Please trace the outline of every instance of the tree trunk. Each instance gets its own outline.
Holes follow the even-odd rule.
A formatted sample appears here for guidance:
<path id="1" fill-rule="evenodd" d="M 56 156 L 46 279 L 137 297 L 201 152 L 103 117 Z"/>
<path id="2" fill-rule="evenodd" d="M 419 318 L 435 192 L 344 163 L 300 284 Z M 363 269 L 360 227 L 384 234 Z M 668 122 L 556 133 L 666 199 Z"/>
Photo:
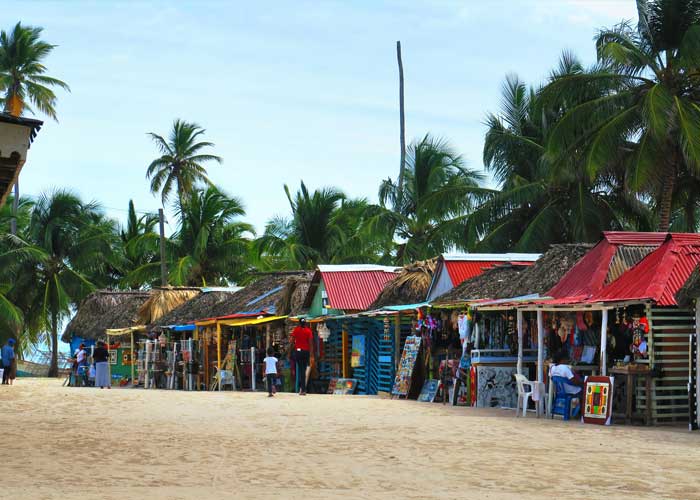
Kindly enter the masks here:
<path id="1" fill-rule="evenodd" d="M 404 95 L 404 80 L 400 41 L 397 41 L 397 56 L 399 71 L 399 82 L 400 116 L 400 167 L 398 180 L 397 207 L 400 211 L 403 195 L 403 186 L 405 170 L 406 152 L 405 129 Z"/>
<path id="2" fill-rule="evenodd" d="M 663 232 L 668 232 L 670 224 L 673 193 L 675 185 L 676 169 L 674 164 L 669 170 L 664 177 L 658 205 L 659 213 L 659 218 L 658 231 Z"/>
<path id="3" fill-rule="evenodd" d="M 49 377 L 58 377 L 58 319 L 57 314 L 52 312 L 51 315 L 51 362 L 48 374 Z"/>
<path id="4" fill-rule="evenodd" d="M 13 207 L 10 231 L 12 235 L 17 235 L 17 216 L 19 201 L 19 177 L 17 177 L 14 187 L 14 192 Z"/>

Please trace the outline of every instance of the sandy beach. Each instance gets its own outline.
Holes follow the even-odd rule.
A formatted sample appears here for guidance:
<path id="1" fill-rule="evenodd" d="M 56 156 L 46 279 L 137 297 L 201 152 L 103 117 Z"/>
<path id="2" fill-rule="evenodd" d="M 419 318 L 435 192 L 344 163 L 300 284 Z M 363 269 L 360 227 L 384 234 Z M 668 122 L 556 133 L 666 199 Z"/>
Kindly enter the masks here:
<path id="1" fill-rule="evenodd" d="M 362 397 L 281 394 L 271 399 L 264 393 L 209 393 L 65 388 L 56 380 L 20 379 L 14 387 L 0 386 L 0 425 L 3 435 L 3 457 L 0 473 L 3 499 L 178 499 L 253 498 L 257 499 L 400 498 L 700 498 L 700 433 L 692 434 L 682 428 L 602 427 L 534 419 L 514 419 L 512 411 L 444 407 L 440 405 Z"/>

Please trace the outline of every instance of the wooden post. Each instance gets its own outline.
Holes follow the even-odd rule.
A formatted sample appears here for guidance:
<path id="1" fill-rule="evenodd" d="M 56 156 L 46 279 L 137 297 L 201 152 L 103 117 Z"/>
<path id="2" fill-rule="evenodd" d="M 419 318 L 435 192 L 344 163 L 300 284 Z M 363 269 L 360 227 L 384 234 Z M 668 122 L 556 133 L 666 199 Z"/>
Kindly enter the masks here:
<path id="1" fill-rule="evenodd" d="M 216 325 L 217 337 L 217 368 L 218 386 L 218 390 L 221 391 L 221 373 L 220 375 L 221 369 L 221 324 L 217 321 Z"/>
<path id="2" fill-rule="evenodd" d="M 394 365 L 398 368 L 398 363 L 400 362 L 401 352 L 401 323 L 400 312 L 398 312 L 395 319 L 394 332 L 394 340 L 395 344 L 394 349 Z"/>
<path id="3" fill-rule="evenodd" d="M 135 370 L 134 365 L 135 361 L 134 354 L 134 334 L 133 329 L 130 333 L 131 343 L 130 349 L 131 359 L 131 381 L 133 387 L 135 384 Z"/>
<path id="4" fill-rule="evenodd" d="M 698 298 L 695 301 L 695 335 L 696 339 L 695 346 L 695 359 L 692 358 L 693 354 L 691 352 L 691 363 L 695 362 L 695 370 L 696 374 L 695 387 L 696 391 L 695 398 L 695 408 L 690 408 L 691 414 L 695 411 L 696 417 L 696 421 L 695 423 L 696 427 L 700 427 L 700 348 L 700 307 L 698 304 Z M 690 370 L 690 371 L 692 375 L 692 370 Z"/>
<path id="5" fill-rule="evenodd" d="M 342 378 L 349 378 L 348 361 L 347 357 L 348 343 L 348 335 L 343 325 L 341 336 L 342 361 Z"/>
<path id="6" fill-rule="evenodd" d="M 251 385 L 252 391 L 256 391 L 256 387 L 255 358 L 255 347 L 251 347 L 250 349 L 251 353 Z"/>
<path id="7" fill-rule="evenodd" d="M 538 310 L 537 313 L 538 343 L 537 366 L 537 382 L 544 382 L 544 333 L 543 314 L 542 310 Z"/>
<path id="8" fill-rule="evenodd" d="M 518 309 L 516 313 L 517 317 L 517 334 L 518 344 L 517 373 L 521 375 L 523 371 L 522 367 L 523 361 L 523 310 Z"/>
<path id="9" fill-rule="evenodd" d="M 265 348 L 266 350 L 270 348 L 271 344 L 271 327 L 269 322 L 266 326 L 266 346 Z"/>
<path id="10" fill-rule="evenodd" d="M 608 314 L 608 309 L 602 309 L 601 334 L 601 340 L 600 353 L 601 375 L 606 376 L 607 374 L 607 336 Z"/>

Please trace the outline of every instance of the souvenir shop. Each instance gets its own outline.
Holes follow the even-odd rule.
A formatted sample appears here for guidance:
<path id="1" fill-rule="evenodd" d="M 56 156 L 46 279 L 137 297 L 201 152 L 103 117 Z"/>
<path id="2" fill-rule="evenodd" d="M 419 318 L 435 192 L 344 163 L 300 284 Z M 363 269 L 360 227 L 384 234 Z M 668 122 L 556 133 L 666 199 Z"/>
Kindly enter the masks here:
<path id="1" fill-rule="evenodd" d="M 262 364 L 268 347 L 275 349 L 275 355 L 280 361 L 280 375 L 278 379 L 278 390 L 291 390 L 290 382 L 289 363 L 285 355 L 288 349 L 288 342 L 285 330 L 285 316 L 270 316 L 242 317 L 238 316 L 201 321 L 195 323 L 198 346 L 197 353 L 201 366 L 201 378 L 208 382 L 209 390 L 261 390 L 264 386 Z"/>

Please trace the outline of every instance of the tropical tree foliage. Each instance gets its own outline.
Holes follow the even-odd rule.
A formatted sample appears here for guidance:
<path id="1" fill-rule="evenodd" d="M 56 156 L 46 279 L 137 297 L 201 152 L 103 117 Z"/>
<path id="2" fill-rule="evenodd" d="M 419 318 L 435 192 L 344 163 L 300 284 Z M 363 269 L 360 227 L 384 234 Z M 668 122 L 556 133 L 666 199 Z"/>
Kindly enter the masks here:
<path id="1" fill-rule="evenodd" d="M 265 268 L 311 269 L 318 264 L 341 263 L 351 261 L 376 261 L 379 257 L 377 253 L 380 249 L 379 239 L 362 231 L 369 205 L 366 200 L 354 200 L 347 198 L 343 192 L 335 188 L 316 189 L 312 194 L 302 180 L 299 190 L 292 196 L 289 187 L 285 185 L 284 190 L 290 205 L 291 217 L 276 216 L 270 219 L 266 225 L 264 233 L 254 244 L 255 255 Z"/>
<path id="2" fill-rule="evenodd" d="M 175 212 L 179 227 L 166 242 L 166 253 L 169 285 L 188 286 L 226 285 L 237 282 L 250 270 L 246 260 L 249 250 L 250 238 L 254 233 L 254 227 L 238 219 L 246 214 L 242 203 L 238 198 L 228 196 L 215 187 L 211 186 L 204 189 L 195 189 L 188 198 L 180 203 Z M 160 275 L 160 257 L 154 255 L 127 276 L 128 282 L 154 284 L 158 283 Z M 144 249 L 151 253 L 156 253 L 159 236 L 151 231 L 135 237 L 133 247 L 138 251 Z"/>
<path id="3" fill-rule="evenodd" d="M 16 270 L 8 294 L 14 304 L 24 312 L 23 330 L 25 335 L 33 337 L 42 332 L 49 332 L 52 355 L 50 375 L 57 375 L 58 333 L 62 320 L 70 314 L 71 307 L 76 306 L 93 288 L 107 285 L 110 281 L 108 269 L 116 264 L 113 250 L 116 242 L 116 224 L 107 218 L 97 204 L 83 202 L 74 194 L 65 190 L 58 190 L 53 192 L 42 194 L 36 201 L 27 227 L 16 236 L 7 235 L 3 244 L 6 252 L 14 252 L 18 257 L 15 261 Z"/>
<path id="4" fill-rule="evenodd" d="M 70 91 L 69 86 L 61 80 L 46 75 L 47 68 L 43 64 L 44 59 L 51 53 L 56 46 L 45 42 L 40 39 L 43 28 L 28 26 L 23 26 L 19 21 L 10 32 L 0 31 L 0 88 L 4 94 L 0 99 L 5 111 L 18 116 L 23 114 L 27 110 L 33 113 L 32 105 L 39 111 L 56 120 L 56 96 L 51 87 L 58 87 Z"/>
<path id="5" fill-rule="evenodd" d="M 700 2 L 693 0 L 637 0 L 639 22 L 636 27 L 624 22 L 610 29 L 602 29 L 596 37 L 598 63 L 589 70 L 564 75 L 548 85 L 543 95 L 551 101 L 572 103 L 551 133 L 547 146 L 547 156 L 554 164 L 567 165 L 571 157 L 580 158 L 586 175 L 593 182 L 613 166 L 625 169 L 626 188 L 650 197 L 658 213 L 658 228 L 663 231 L 669 228 L 675 207 L 687 212 L 696 210 L 698 205 L 680 206 L 697 202 L 696 196 L 687 196 L 678 179 L 698 177 L 700 168 Z"/>
<path id="6" fill-rule="evenodd" d="M 399 185 L 389 178 L 381 183 L 379 191 L 380 206 L 375 209 L 366 227 L 373 233 L 388 236 L 386 243 L 391 249 L 396 264 L 404 264 L 432 257 L 447 251 L 453 247 L 464 248 L 460 230 L 465 216 L 469 214 L 485 191 L 478 186 L 483 179 L 481 174 L 465 167 L 463 160 L 445 141 L 427 135 L 421 140 L 413 143 L 408 147 L 403 194 L 399 201 Z"/>
<path id="7" fill-rule="evenodd" d="M 160 193 L 164 207 L 174 189 L 181 206 L 198 184 L 211 185 L 211 182 L 207 176 L 205 164 L 211 162 L 222 163 L 222 158 L 202 151 L 214 146 L 213 143 L 199 140 L 206 131 L 195 123 L 188 122 L 178 119 L 174 123 L 167 140 L 163 137 L 152 132 L 148 134 L 153 140 L 161 155 L 150 163 L 147 169 L 147 177 L 151 182 L 151 192 L 155 194 Z"/>

